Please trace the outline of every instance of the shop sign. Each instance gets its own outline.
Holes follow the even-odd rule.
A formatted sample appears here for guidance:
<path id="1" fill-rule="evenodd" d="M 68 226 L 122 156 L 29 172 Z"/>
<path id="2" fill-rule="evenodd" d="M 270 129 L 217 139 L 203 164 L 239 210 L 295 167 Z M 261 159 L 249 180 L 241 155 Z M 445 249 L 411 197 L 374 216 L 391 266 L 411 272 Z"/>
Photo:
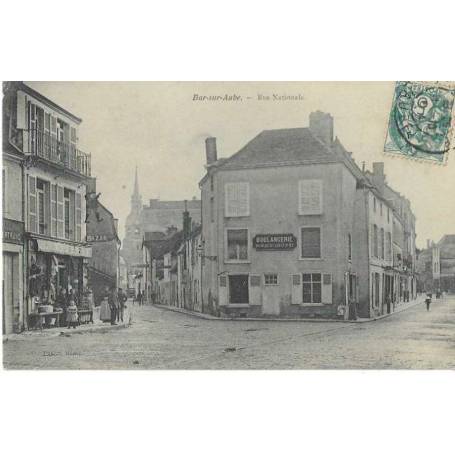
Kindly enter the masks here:
<path id="1" fill-rule="evenodd" d="M 253 246 L 256 250 L 269 251 L 283 251 L 295 249 L 297 245 L 297 241 L 296 237 L 292 234 L 257 234 L 253 239 Z"/>
<path id="2" fill-rule="evenodd" d="M 19 244 L 23 244 L 24 236 L 24 226 L 22 222 L 17 221 L 3 218 L 3 242 Z"/>

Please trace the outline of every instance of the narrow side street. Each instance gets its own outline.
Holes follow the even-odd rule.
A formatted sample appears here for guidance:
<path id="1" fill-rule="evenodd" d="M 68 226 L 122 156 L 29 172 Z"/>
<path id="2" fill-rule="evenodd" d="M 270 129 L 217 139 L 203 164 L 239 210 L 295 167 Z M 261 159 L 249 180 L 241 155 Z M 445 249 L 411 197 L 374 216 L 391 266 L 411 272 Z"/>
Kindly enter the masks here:
<path id="1" fill-rule="evenodd" d="M 382 320 L 362 324 L 254 321 L 228 321 L 206 320 L 148 306 L 133 306 L 133 325 L 127 328 L 78 334 L 65 331 L 71 336 L 25 336 L 20 339 L 10 340 L 4 344 L 4 367 L 12 369 L 270 369 L 455 369 L 455 296 L 450 296 L 440 300 L 433 300 L 430 312 L 421 304 Z"/>

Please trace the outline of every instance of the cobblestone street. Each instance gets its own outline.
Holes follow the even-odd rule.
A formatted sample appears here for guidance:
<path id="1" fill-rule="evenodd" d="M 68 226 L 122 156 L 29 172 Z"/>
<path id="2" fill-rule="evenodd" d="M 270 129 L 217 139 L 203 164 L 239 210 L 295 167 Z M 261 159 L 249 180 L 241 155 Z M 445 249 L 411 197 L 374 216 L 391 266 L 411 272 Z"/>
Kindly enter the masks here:
<path id="1" fill-rule="evenodd" d="M 455 368 L 455 299 L 452 295 L 441 300 L 434 300 L 428 313 L 423 303 L 381 320 L 365 323 L 257 321 L 230 321 L 206 320 L 149 306 L 133 307 L 133 324 L 129 327 L 85 333 L 72 333 L 65 329 L 66 336 L 52 336 L 42 333 L 20 336 L 4 343 L 4 367 L 10 369 L 451 369 Z"/>

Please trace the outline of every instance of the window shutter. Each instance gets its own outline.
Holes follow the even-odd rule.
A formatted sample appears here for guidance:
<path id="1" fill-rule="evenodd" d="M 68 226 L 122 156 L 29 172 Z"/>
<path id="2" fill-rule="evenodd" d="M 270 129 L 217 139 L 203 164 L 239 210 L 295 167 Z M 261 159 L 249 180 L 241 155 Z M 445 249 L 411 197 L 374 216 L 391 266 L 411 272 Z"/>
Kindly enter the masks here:
<path id="1" fill-rule="evenodd" d="M 234 183 L 227 183 L 225 186 L 225 217 L 234 217 L 249 216 L 250 212 L 249 201 L 249 184 L 246 182 L 238 182 Z"/>
<path id="2" fill-rule="evenodd" d="M 322 213 L 322 180 L 300 180 L 299 183 L 299 215 L 316 215 Z"/>
<path id="3" fill-rule="evenodd" d="M 29 138 L 29 148 L 28 152 L 31 154 L 35 154 L 37 151 L 37 134 L 36 127 L 37 129 L 36 122 L 36 106 L 30 102 L 28 102 L 29 123 L 28 127 L 29 131 L 28 130 Z"/>
<path id="4" fill-rule="evenodd" d="M 228 301 L 227 294 L 227 276 L 223 275 L 219 277 L 219 306 L 223 306 L 227 305 Z"/>
<path id="5" fill-rule="evenodd" d="M 30 232 L 37 233 L 37 209 L 36 186 L 36 178 L 29 175 L 28 181 L 29 203 L 28 211 L 29 213 L 29 228 Z"/>
<path id="6" fill-rule="evenodd" d="M 57 148 L 57 119 L 55 116 L 51 115 L 50 122 L 50 149 L 51 159 L 56 160 L 58 159 Z"/>
<path id="7" fill-rule="evenodd" d="M 261 305 L 261 289 L 260 285 L 261 281 L 261 276 L 259 275 L 250 275 L 249 278 L 249 298 L 250 302 L 248 302 L 252 305 Z"/>
<path id="8" fill-rule="evenodd" d="M 81 222 L 82 224 L 81 217 L 81 194 L 77 192 L 76 193 L 76 207 L 75 216 L 76 232 L 76 236 L 75 240 L 78 242 L 82 241 L 81 240 Z"/>
<path id="9" fill-rule="evenodd" d="M 64 190 L 62 186 L 58 185 L 57 186 L 57 237 L 62 238 L 64 238 Z"/>
<path id="10" fill-rule="evenodd" d="M 322 303 L 325 304 L 332 304 L 332 278 L 331 274 L 323 274 L 322 293 Z"/>
<path id="11" fill-rule="evenodd" d="M 16 113 L 17 125 L 17 129 L 27 129 L 27 123 L 26 108 L 27 110 L 26 98 L 25 93 L 21 91 L 17 91 L 17 100 Z"/>
<path id="12" fill-rule="evenodd" d="M 291 275 L 291 283 L 292 283 L 291 287 L 292 295 L 291 293 L 292 300 L 292 304 L 301 304 L 303 300 L 303 295 L 302 282 L 301 275 L 299 274 L 293 274 L 295 275 Z"/>
<path id="13" fill-rule="evenodd" d="M 50 196 L 51 210 L 51 227 L 50 232 L 52 237 L 57 237 L 57 185 L 55 184 L 51 184 Z"/>
<path id="14" fill-rule="evenodd" d="M 70 236 L 70 240 L 75 240 L 75 234 L 76 236 L 75 227 L 75 192 L 71 191 L 69 192 L 70 200 L 69 221 Z"/>

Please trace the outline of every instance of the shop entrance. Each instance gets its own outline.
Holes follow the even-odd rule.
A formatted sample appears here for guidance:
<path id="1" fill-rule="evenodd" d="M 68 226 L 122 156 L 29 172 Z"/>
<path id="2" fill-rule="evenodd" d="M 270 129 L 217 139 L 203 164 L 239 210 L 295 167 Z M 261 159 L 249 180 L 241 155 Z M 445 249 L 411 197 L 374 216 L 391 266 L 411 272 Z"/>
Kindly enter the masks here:
<path id="1" fill-rule="evenodd" d="M 229 302 L 232 304 L 249 304 L 248 275 L 229 275 Z"/>
<path id="2" fill-rule="evenodd" d="M 3 335 L 11 333 L 14 331 L 14 323 L 19 321 L 19 298 L 18 294 L 19 288 L 18 276 L 19 270 L 19 254 L 4 253 L 3 254 L 3 267 L 2 298 L 2 333 Z"/>

